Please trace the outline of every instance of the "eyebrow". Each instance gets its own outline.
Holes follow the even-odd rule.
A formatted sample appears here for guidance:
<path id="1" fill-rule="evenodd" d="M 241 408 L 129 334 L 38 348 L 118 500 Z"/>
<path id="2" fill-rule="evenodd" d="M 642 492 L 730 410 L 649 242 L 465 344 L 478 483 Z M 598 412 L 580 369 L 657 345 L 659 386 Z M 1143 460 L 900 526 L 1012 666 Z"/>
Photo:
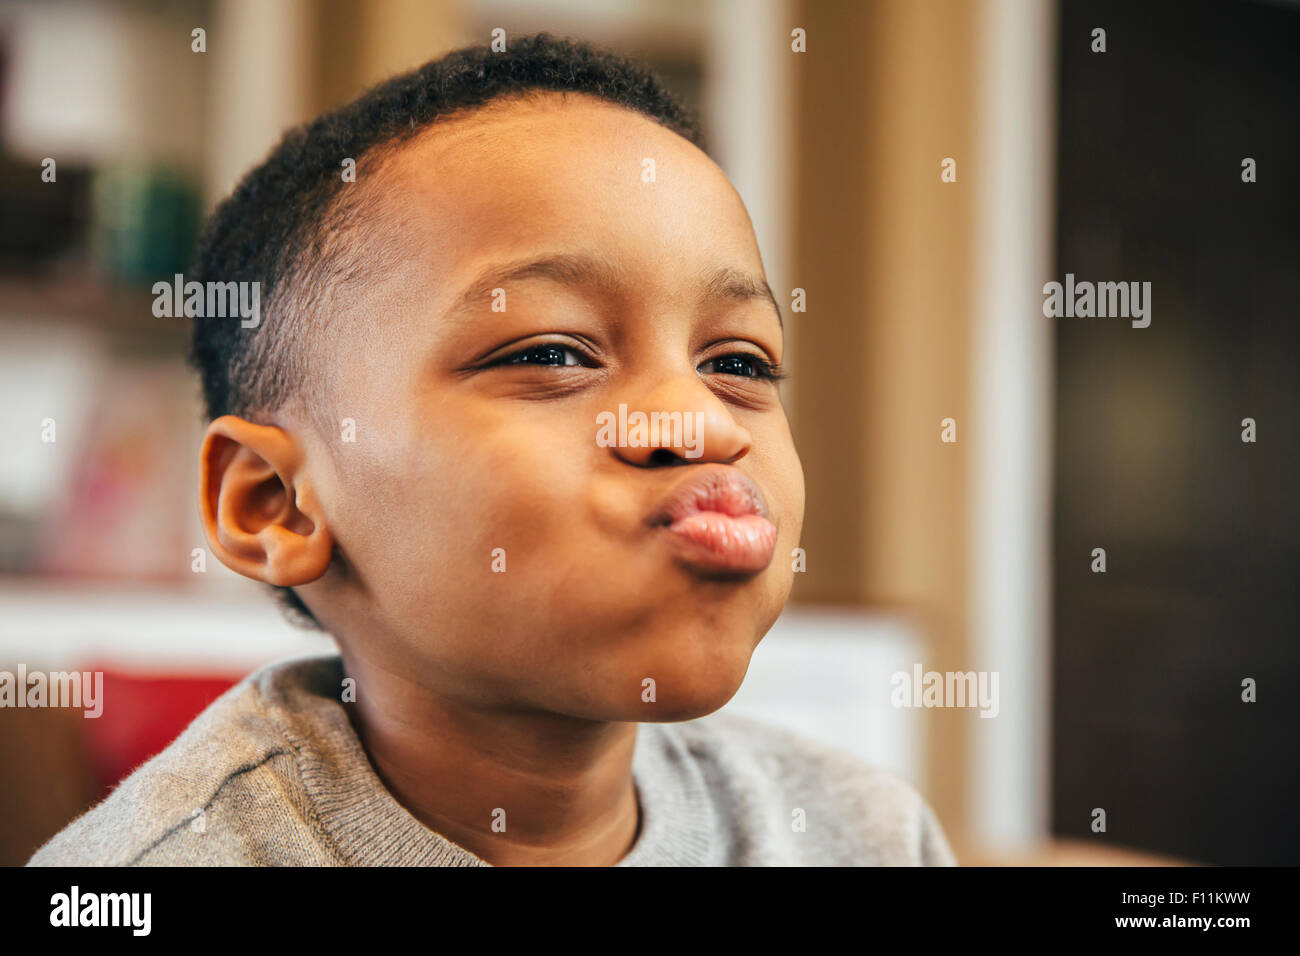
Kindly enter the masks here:
<path id="1" fill-rule="evenodd" d="M 771 304 L 782 330 L 784 326 L 780 307 L 767 282 L 759 277 L 733 268 L 726 267 L 715 270 L 705 284 L 705 291 L 701 298 L 702 302 L 719 300 L 735 301 L 764 300 Z"/>
<path id="2" fill-rule="evenodd" d="M 593 255 L 565 253 L 488 267 L 458 296 L 446 314 L 452 316 L 469 312 L 477 305 L 489 300 L 494 290 L 525 280 L 542 279 L 569 286 L 586 286 L 614 292 L 621 286 L 619 269 L 606 259 Z M 782 330 L 784 325 L 780 307 L 767 282 L 759 277 L 735 268 L 721 267 L 706 274 L 699 300 L 702 304 L 715 301 L 739 301 L 762 300 L 771 304 Z"/>

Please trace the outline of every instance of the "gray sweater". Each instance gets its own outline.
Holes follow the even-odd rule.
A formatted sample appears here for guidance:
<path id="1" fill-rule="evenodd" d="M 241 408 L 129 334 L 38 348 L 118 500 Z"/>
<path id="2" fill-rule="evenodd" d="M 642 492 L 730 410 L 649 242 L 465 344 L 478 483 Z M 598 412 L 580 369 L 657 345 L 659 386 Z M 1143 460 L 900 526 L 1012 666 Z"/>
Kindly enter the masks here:
<path id="1" fill-rule="evenodd" d="M 338 654 L 277 662 L 247 677 L 207 708 L 167 749 L 137 769 L 107 797 L 40 848 L 27 865 L 391 865 L 484 866 L 488 863 L 421 824 L 387 791 L 375 773 L 339 699 L 343 670 Z M 720 713 L 684 723 L 640 725 L 632 767 L 643 815 L 642 833 L 618 866 L 697 865 L 955 865 L 953 854 L 930 807 L 904 780 L 808 738 L 749 719 Z"/>

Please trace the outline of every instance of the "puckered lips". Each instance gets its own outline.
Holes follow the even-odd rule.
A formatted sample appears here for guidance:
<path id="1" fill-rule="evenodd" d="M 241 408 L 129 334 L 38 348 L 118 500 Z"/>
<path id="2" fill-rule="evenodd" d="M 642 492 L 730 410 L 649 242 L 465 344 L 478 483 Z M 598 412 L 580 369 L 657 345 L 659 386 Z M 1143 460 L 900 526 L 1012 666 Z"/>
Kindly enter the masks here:
<path id="1" fill-rule="evenodd" d="M 669 491 L 650 515 L 647 523 L 662 530 L 666 539 L 685 565 L 698 572 L 751 575 L 762 571 L 772 562 L 777 531 L 770 518 L 762 492 L 750 478 L 734 466 L 718 464 L 684 466 L 683 475 Z"/>

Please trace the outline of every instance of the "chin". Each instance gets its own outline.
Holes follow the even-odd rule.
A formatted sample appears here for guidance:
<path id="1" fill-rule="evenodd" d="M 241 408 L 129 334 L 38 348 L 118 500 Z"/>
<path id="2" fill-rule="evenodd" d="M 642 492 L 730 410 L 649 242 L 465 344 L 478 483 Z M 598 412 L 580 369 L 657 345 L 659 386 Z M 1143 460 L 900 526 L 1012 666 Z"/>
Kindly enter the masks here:
<path id="1" fill-rule="evenodd" d="M 739 686 L 726 692 L 707 698 L 698 698 L 688 702 L 680 701 L 670 705 L 661 701 L 656 708 L 648 705 L 634 717 L 628 718 L 638 722 L 649 723 L 671 723 L 687 721 L 705 717 L 719 710 L 732 698 Z"/>
<path id="2" fill-rule="evenodd" d="M 747 672 L 753 648 L 752 639 L 732 641 L 724 647 L 721 642 L 701 653 L 698 648 L 674 648 L 677 652 L 669 658 L 660 657 L 658 667 L 644 671 L 655 679 L 655 702 L 642 702 L 639 709 L 631 719 L 644 722 L 677 722 L 706 716 L 721 708 L 734 697 L 742 684 Z"/>

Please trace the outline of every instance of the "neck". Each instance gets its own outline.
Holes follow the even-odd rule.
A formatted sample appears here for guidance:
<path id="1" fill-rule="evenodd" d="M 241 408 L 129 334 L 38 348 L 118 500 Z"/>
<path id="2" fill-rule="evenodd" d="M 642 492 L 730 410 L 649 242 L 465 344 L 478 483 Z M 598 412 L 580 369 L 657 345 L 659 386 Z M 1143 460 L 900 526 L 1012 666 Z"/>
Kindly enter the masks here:
<path id="1" fill-rule="evenodd" d="M 631 770 L 638 726 L 634 723 L 591 721 L 552 713 L 501 708 L 448 699 L 419 684 L 417 677 L 376 666 L 344 654 L 346 675 L 356 679 L 357 701 L 344 705 L 375 770 L 393 797 L 426 826 L 493 865 L 614 865 L 628 853 L 638 836 L 640 814 Z"/>

